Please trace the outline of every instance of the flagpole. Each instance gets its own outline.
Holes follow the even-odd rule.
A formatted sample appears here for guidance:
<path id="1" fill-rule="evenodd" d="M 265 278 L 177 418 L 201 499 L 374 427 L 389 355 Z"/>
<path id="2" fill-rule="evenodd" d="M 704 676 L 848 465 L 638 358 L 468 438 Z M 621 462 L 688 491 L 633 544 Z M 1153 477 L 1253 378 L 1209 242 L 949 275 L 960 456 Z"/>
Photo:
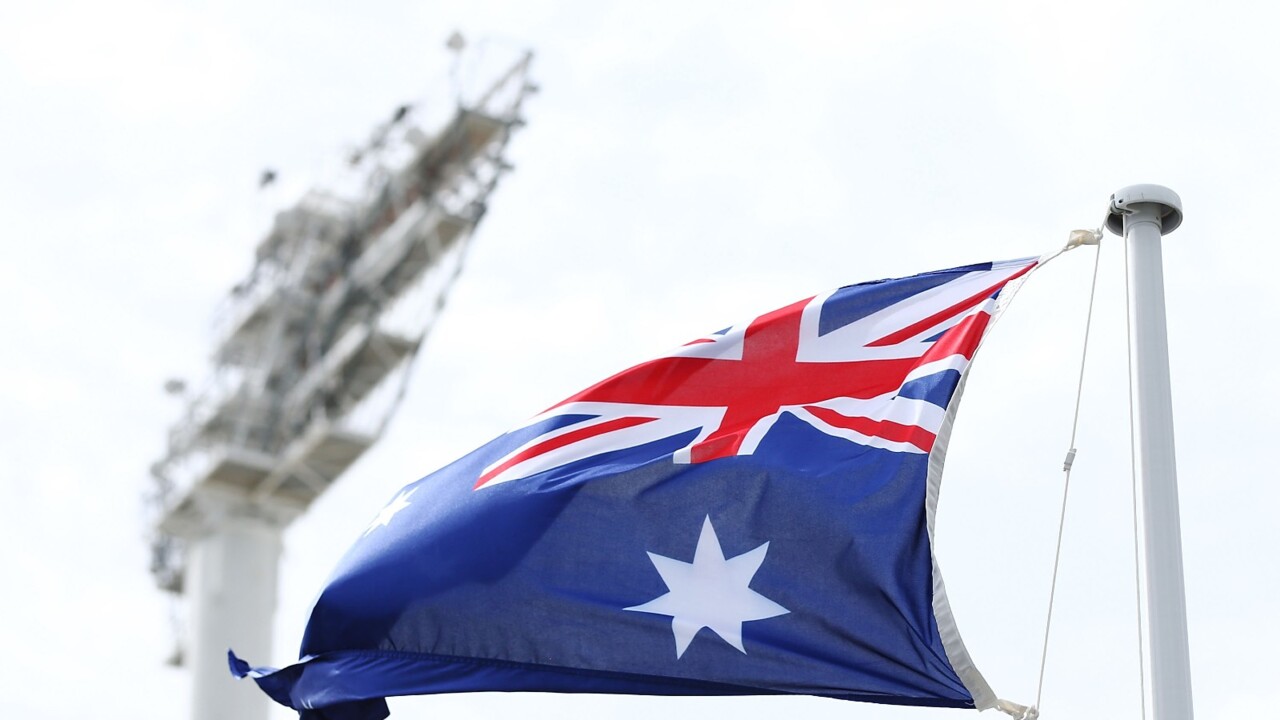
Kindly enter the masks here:
<path id="1" fill-rule="evenodd" d="M 1181 198 L 1168 187 L 1144 184 L 1122 188 L 1112 196 L 1107 225 L 1112 232 L 1125 236 L 1128 263 L 1132 390 L 1136 471 L 1142 498 L 1143 553 L 1146 579 L 1146 607 L 1153 720 L 1191 720 L 1193 716 L 1180 526 L 1162 263 L 1161 235 L 1170 233 L 1182 222 Z"/>

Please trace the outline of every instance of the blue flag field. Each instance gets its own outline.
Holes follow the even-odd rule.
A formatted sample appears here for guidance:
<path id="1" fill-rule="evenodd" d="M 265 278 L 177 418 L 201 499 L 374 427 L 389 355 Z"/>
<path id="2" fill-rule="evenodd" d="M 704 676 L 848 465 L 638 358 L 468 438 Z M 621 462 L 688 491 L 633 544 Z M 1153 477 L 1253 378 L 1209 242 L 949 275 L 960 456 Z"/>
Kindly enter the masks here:
<path id="1" fill-rule="evenodd" d="M 278 670 L 253 667 L 231 655 L 232 672 L 253 678 L 268 695 L 311 720 L 373 720 L 387 716 L 387 696 L 478 691 L 523 691 L 698 695 L 805 694 L 892 704 L 986 708 L 997 702 L 959 639 L 934 557 L 931 531 L 946 446 L 965 373 L 993 318 L 1037 262 L 1035 258 L 965 267 L 843 287 L 708 335 L 592 386 L 396 494 L 342 559 L 311 612 L 298 663 Z"/>

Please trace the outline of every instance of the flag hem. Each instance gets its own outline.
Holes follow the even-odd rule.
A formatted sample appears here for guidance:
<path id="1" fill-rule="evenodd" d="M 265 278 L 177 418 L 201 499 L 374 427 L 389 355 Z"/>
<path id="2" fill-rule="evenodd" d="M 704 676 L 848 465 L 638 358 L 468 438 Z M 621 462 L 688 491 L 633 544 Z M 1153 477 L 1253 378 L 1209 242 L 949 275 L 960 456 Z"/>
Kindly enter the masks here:
<path id="1" fill-rule="evenodd" d="M 506 660 L 384 650 L 346 650 L 320 654 L 279 670 L 250 667 L 232 656 L 233 674 L 251 677 L 266 693 L 284 705 L 309 712 L 308 717 L 327 718 L 332 711 L 341 717 L 368 720 L 385 716 L 351 711 L 387 697 L 444 693 L 508 691 L 529 692 L 582 693 L 582 677 L 596 681 L 588 692 L 603 694 L 629 694 L 683 696 L 815 695 L 820 697 L 897 705 L 972 708 L 972 702 L 859 693 L 795 693 L 781 690 L 676 677 L 517 662 Z M 364 685 L 361 693 L 343 682 L 356 670 L 367 679 L 371 666 L 378 666 L 385 684 L 375 687 Z M 440 680 L 447 679 L 447 687 L 441 687 Z"/>
<path id="2" fill-rule="evenodd" d="M 935 619 L 944 650 L 953 669 L 974 700 L 974 707 L 981 711 L 995 706 L 997 698 L 989 684 L 974 664 L 959 632 L 947 595 L 936 553 L 935 518 L 946 451 L 956 413 L 968 375 L 967 368 L 960 380 L 944 418 L 929 458 L 926 498 L 927 528 L 929 538 L 933 585 L 933 608 Z"/>
<path id="3" fill-rule="evenodd" d="M 951 609 L 936 554 L 935 521 L 947 448 L 955 419 L 973 361 L 990 331 L 1028 277 L 1053 256 L 1042 256 L 1000 263 L 1005 265 L 1022 264 L 1031 261 L 1032 266 L 1028 272 L 1006 284 L 1000 293 L 989 324 L 960 378 L 948 406 L 929 456 L 926 496 L 926 520 L 932 567 L 934 616 L 946 655 L 953 669 L 973 698 L 975 708 L 981 711 L 998 706 L 998 698 L 985 678 L 976 667 L 963 641 Z"/>

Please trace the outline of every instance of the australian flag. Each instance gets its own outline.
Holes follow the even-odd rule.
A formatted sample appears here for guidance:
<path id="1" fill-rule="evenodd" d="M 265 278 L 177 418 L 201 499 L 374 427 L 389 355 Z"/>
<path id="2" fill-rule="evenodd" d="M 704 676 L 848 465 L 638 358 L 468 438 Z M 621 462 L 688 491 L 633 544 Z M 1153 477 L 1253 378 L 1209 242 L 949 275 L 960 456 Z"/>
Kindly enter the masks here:
<path id="1" fill-rule="evenodd" d="M 456 462 L 405 487 L 381 511 L 343 559 L 313 608 L 297 664 L 278 670 L 253 668 L 231 655 L 233 673 L 252 676 L 268 695 L 314 720 L 372 720 L 387 717 L 386 696 L 475 691 L 534 691 L 690 695 L 805 694 L 892 704 L 986 708 L 997 700 L 972 663 L 955 626 L 933 554 L 932 524 L 946 445 L 965 373 L 994 315 L 1037 262 L 1036 258 L 971 266 L 843 287 L 718 331 L 579 392 Z"/>

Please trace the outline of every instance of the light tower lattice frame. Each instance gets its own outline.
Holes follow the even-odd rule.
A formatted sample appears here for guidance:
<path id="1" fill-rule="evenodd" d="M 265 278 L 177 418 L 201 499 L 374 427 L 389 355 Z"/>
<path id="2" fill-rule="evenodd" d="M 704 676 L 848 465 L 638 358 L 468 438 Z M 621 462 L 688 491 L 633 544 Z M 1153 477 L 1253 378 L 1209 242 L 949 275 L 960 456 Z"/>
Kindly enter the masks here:
<path id="1" fill-rule="evenodd" d="M 166 454 L 154 465 L 152 571 L 160 587 L 190 599 L 188 661 L 193 674 L 195 718 L 266 718 L 267 707 L 256 691 L 233 682 L 226 668 L 225 649 L 233 644 L 256 657 L 269 657 L 282 531 L 380 439 L 404 395 L 412 365 L 463 266 L 472 234 L 508 164 L 504 154 L 513 131 L 522 125 L 523 100 L 535 89 L 527 77 L 532 54 L 525 53 L 472 101 L 458 100 L 449 119 L 433 133 L 419 124 L 414 106 L 402 106 L 349 161 L 346 188 L 310 191 L 293 207 L 278 214 L 272 228 L 258 246 L 249 276 L 233 288 L 218 316 L 212 378 L 188 401 L 181 418 L 169 432 Z"/>

